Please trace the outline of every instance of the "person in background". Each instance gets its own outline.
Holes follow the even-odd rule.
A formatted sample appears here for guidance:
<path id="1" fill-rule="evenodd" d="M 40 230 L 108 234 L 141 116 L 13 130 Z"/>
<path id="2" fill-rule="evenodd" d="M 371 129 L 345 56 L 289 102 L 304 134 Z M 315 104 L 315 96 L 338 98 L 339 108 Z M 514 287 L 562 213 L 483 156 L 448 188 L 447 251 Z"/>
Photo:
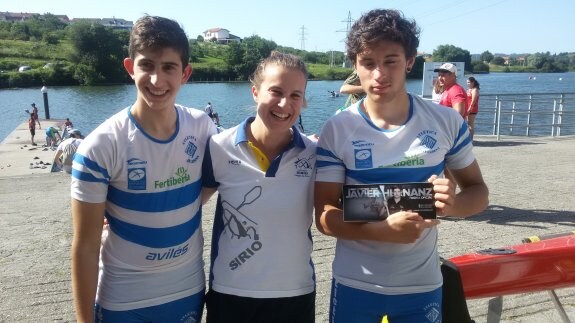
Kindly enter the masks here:
<path id="1" fill-rule="evenodd" d="M 316 226 L 320 232 L 337 238 L 334 262 L 329 322 L 381 322 L 383 318 L 393 322 L 441 322 L 442 302 L 442 277 L 438 252 L 438 219 L 424 219 L 418 214 L 408 210 L 392 213 L 383 221 L 366 223 L 344 222 L 341 200 L 342 184 L 375 184 L 421 182 L 431 182 L 433 186 L 435 205 L 439 215 L 466 217 L 484 210 L 488 203 L 488 191 L 473 153 L 466 122 L 453 110 L 445 108 L 406 92 L 406 75 L 412 70 L 419 42 L 419 29 L 414 21 L 406 19 L 399 11 L 375 9 L 366 13 L 355 22 L 347 36 L 347 56 L 353 64 L 367 97 L 327 120 L 319 137 L 317 152 L 317 170 L 315 190 Z M 456 195 L 454 182 L 441 176 L 446 168 L 451 169 L 460 190 Z"/>
<path id="2" fill-rule="evenodd" d="M 46 139 L 46 146 L 49 147 L 55 148 L 56 146 L 62 139 L 58 129 L 52 126 L 49 126 L 49 127 L 45 129 Z"/>
<path id="3" fill-rule="evenodd" d="M 479 99 L 480 85 L 475 78 L 472 76 L 467 79 L 467 85 L 468 89 L 467 90 L 468 106 L 469 106 L 468 110 L 467 121 L 471 138 L 473 140 L 474 133 L 475 127 L 474 125 L 476 116 L 479 110 Z"/>
<path id="4" fill-rule="evenodd" d="M 54 161 L 58 167 L 66 172 L 66 173 L 71 174 L 73 157 L 78 147 L 84 138 L 81 133 L 78 129 L 71 129 L 69 132 L 69 137 L 61 142 L 58 146 L 55 154 Z"/>
<path id="5" fill-rule="evenodd" d="M 193 68 L 189 64 L 189 44 L 187 35 L 177 22 L 163 17 L 145 16 L 136 21 L 130 33 L 128 50 L 129 56 L 123 60 L 125 70 L 134 81 L 137 92 L 135 102 L 105 121 L 84 139 L 74 157 L 71 186 L 73 230 L 72 254 L 72 288 L 77 322 L 200 322 L 204 303 L 205 283 L 201 221 L 201 166 L 208 138 L 216 132 L 215 125 L 205 113 L 175 103 L 179 89 L 190 77 Z M 104 217 L 108 223 L 104 232 Z"/>
<path id="6" fill-rule="evenodd" d="M 28 122 L 29 129 L 31 136 L 31 145 L 35 146 L 37 145 L 34 140 L 35 134 L 35 120 L 31 114 L 30 114 Z"/>
<path id="7" fill-rule="evenodd" d="M 457 82 L 456 76 L 457 72 L 457 67 L 451 63 L 445 63 L 433 71 L 438 73 L 438 81 L 443 88 L 443 92 L 439 104 L 444 106 L 453 108 L 455 110 L 465 119 L 467 115 L 467 96 L 465 90 Z"/>
<path id="8" fill-rule="evenodd" d="M 34 118 L 35 122 L 39 124 L 38 125 L 39 129 L 41 129 L 41 125 L 39 119 L 38 109 L 34 103 L 31 104 L 32 108 L 32 112 L 31 113 Z"/>
<path id="9" fill-rule="evenodd" d="M 443 91 L 443 87 L 440 82 L 436 79 L 435 81 L 434 79 L 434 84 L 432 92 L 432 101 L 439 104 L 440 101 L 442 96 Z"/>
<path id="10" fill-rule="evenodd" d="M 66 117 L 66 120 L 64 124 L 67 129 L 73 129 L 73 124 L 68 117 L 67 119 Z"/>
<path id="11" fill-rule="evenodd" d="M 296 56 L 273 51 L 271 55 L 261 61 L 250 79 L 253 85 L 251 91 L 257 106 L 256 116 L 247 118 L 244 122 L 211 138 L 204 162 L 204 185 L 219 192 L 213 230 L 209 288 L 206 299 L 208 323 L 233 322 L 315 322 L 315 295 L 314 268 L 311 256 L 312 248 L 311 227 L 313 219 L 313 187 L 315 175 L 315 142 L 299 132 L 295 126 L 305 102 L 305 92 L 308 75 L 304 62 Z"/>
<path id="12" fill-rule="evenodd" d="M 344 82 L 340 89 L 340 93 L 348 94 L 348 98 L 342 110 L 353 104 L 357 102 L 365 96 L 365 93 L 360 83 L 360 81 L 355 70 L 348 77 Z"/>
<path id="13" fill-rule="evenodd" d="M 204 109 L 205 112 L 213 121 L 214 117 L 214 110 L 212 105 L 209 101 Z"/>

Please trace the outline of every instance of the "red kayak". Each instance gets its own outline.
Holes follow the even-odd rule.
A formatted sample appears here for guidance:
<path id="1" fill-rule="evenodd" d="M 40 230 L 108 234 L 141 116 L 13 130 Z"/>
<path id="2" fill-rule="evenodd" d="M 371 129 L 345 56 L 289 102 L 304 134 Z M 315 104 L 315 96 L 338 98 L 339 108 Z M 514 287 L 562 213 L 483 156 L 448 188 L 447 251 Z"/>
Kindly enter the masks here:
<path id="1" fill-rule="evenodd" d="M 575 235 L 571 235 L 510 246 L 499 249 L 488 249 L 448 259 L 459 269 L 461 276 L 464 292 L 466 298 L 480 298 L 539 291 L 544 291 L 573 286 L 575 285 Z"/>

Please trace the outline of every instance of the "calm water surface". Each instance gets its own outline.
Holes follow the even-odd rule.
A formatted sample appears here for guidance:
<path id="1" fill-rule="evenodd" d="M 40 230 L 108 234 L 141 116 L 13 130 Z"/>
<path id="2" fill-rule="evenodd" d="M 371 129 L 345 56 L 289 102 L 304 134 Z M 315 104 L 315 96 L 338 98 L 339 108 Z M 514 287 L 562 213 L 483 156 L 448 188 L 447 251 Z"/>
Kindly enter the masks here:
<path id="1" fill-rule="evenodd" d="M 48 87 L 50 113 L 51 119 L 61 119 L 70 118 L 76 128 L 87 134 L 111 115 L 133 103 L 137 94 L 134 85 L 119 85 L 117 86 L 85 87 Z M 251 93 L 249 83 L 190 83 L 182 87 L 178 96 L 177 102 L 187 106 L 202 109 L 209 100 L 219 114 L 222 125 L 227 128 L 237 124 L 255 113 L 255 105 Z M 481 94 L 508 93 L 544 93 L 575 92 L 575 73 L 546 74 L 506 73 L 487 74 L 475 75 L 476 79 L 481 83 Z M 306 92 L 308 107 L 302 113 L 303 123 L 307 133 L 319 133 L 325 121 L 338 108 L 344 104 L 346 96 L 332 98 L 327 91 L 339 90 L 342 81 L 309 81 Z M 27 115 L 24 110 L 29 109 L 32 102 L 37 104 L 41 118 L 45 118 L 42 94 L 39 89 L 0 89 L 0 142 L 16 127 L 27 120 Z M 409 92 L 417 95 L 421 93 L 421 80 L 409 80 L 407 86 Z M 465 87 L 465 77 L 458 82 Z"/>

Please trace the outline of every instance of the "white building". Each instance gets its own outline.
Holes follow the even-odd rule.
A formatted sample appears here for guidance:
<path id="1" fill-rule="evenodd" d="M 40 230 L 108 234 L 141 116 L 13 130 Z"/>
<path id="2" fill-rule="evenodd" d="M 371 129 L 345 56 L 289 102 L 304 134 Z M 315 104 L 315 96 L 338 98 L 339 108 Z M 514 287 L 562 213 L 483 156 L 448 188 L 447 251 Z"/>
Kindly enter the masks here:
<path id="1" fill-rule="evenodd" d="M 236 42 L 241 42 L 241 38 L 230 33 L 229 30 L 222 28 L 212 28 L 203 32 L 203 36 L 205 41 L 210 41 L 214 39 L 218 43 L 227 44 L 225 43 Z"/>

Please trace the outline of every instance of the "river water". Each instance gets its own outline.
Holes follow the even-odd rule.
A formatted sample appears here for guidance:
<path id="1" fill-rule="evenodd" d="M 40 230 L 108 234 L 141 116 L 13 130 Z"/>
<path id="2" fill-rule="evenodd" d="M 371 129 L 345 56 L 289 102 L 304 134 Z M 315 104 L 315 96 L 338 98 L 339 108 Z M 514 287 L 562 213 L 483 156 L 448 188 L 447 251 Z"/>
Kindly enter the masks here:
<path id="1" fill-rule="evenodd" d="M 51 119 L 70 119 L 76 128 L 87 134 L 103 121 L 135 100 L 136 92 L 134 85 L 117 85 L 92 87 L 81 86 L 71 87 L 48 87 L 48 97 Z M 178 96 L 177 102 L 186 106 L 202 109 L 210 101 L 220 116 L 221 124 L 226 128 L 236 125 L 248 116 L 255 114 L 255 106 L 251 93 L 249 83 L 189 83 L 182 87 Z M 474 75 L 481 85 L 481 94 L 526 93 L 550 93 L 575 92 L 575 73 L 539 73 L 535 74 L 519 73 L 495 73 Z M 319 133 L 326 119 L 345 103 L 346 96 L 332 98 L 328 91 L 338 91 L 342 81 L 310 81 L 307 86 L 306 95 L 308 106 L 302 113 L 303 124 L 307 133 Z M 27 120 L 26 109 L 30 109 L 30 104 L 34 102 L 38 105 L 41 120 L 45 117 L 42 93 L 38 87 L 30 89 L 0 89 L 0 142 L 21 123 Z M 417 95 L 421 94 L 421 80 L 408 80 L 407 87 L 408 91 Z M 486 125 L 485 130 L 478 126 L 477 134 L 487 133 L 491 131 Z M 457 81 L 465 88 L 465 77 Z M 488 120 L 491 116 L 483 116 Z"/>

